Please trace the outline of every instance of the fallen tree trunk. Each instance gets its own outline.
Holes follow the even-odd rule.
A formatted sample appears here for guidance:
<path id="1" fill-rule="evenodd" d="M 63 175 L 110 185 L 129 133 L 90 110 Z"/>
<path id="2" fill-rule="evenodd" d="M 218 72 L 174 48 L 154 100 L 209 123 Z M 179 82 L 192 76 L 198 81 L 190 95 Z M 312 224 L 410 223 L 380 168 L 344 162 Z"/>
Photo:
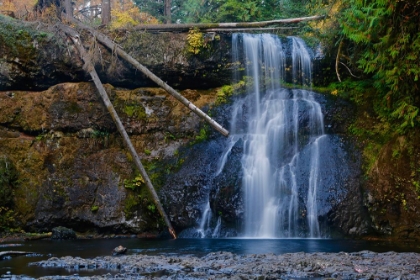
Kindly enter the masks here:
<path id="1" fill-rule="evenodd" d="M 316 16 L 305 17 L 285 19 L 267 21 L 255 22 L 249 22 L 227 23 L 206 23 L 184 24 L 167 24 L 163 25 L 161 24 L 153 25 L 149 24 L 141 25 L 136 26 L 135 29 L 146 31 L 156 32 L 163 31 L 171 31 L 186 32 L 193 28 L 196 28 L 202 31 L 208 31 L 212 29 L 219 28 L 228 29 L 249 28 L 258 28 L 270 26 L 275 25 L 281 25 L 290 24 L 308 21 L 315 20 L 319 20 L 324 18 L 326 16 L 320 16 L 316 15 Z"/>
<path id="2" fill-rule="evenodd" d="M 136 166 L 144 180 L 147 187 L 158 210 L 165 222 L 171 235 L 176 239 L 176 234 L 167 215 L 163 208 L 159 198 L 147 173 L 141 162 L 139 157 L 121 121 L 106 92 L 92 63 L 91 58 L 84 48 L 81 41 L 79 34 L 74 30 L 68 26 L 58 23 L 58 27 L 72 40 L 85 64 L 84 67 L 85 71 L 89 73 L 93 80 L 101 96 L 103 101 L 116 125 L 119 132 L 122 135 L 124 143 L 128 149 Z"/>
<path id="3" fill-rule="evenodd" d="M 22 255 L 34 254 L 33 252 L 19 251 L 2 251 L 4 252 L 0 252 L 0 260 L 1 260 L 7 257 Z"/>
<path id="4" fill-rule="evenodd" d="M 48 233 L 38 234 L 27 236 L 26 235 L 25 240 L 38 240 L 42 239 L 49 238 L 53 235 L 52 234 L 51 232 Z"/>
<path id="5" fill-rule="evenodd" d="M 120 48 L 117 44 L 113 43 L 111 39 L 101 33 L 90 27 L 85 25 L 79 21 L 71 17 L 70 21 L 74 23 L 81 28 L 87 30 L 100 42 L 131 64 L 159 86 L 164 89 L 175 98 L 184 105 L 208 123 L 215 129 L 223 135 L 228 137 L 229 131 L 224 128 L 218 123 L 201 110 L 191 102 L 171 87 L 131 56 Z"/>
<path id="6" fill-rule="evenodd" d="M 245 32 L 258 31 L 269 32 L 283 30 L 289 30 L 296 29 L 299 27 L 269 27 L 265 28 L 215 28 L 207 29 L 204 31 L 209 32 Z"/>

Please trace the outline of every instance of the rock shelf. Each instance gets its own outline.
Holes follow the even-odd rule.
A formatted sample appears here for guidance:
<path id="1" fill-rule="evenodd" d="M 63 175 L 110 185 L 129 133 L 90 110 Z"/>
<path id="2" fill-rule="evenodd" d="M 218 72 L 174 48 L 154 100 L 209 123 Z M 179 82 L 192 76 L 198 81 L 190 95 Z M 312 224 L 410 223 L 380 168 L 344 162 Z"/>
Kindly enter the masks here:
<path id="1" fill-rule="evenodd" d="M 74 276 L 50 276 L 39 278 L 55 280 L 60 279 L 289 279 L 293 278 L 304 279 L 308 278 L 321 279 L 420 279 L 420 253 L 398 253 L 394 252 L 380 253 L 369 251 L 362 251 L 353 253 L 291 253 L 278 255 L 272 254 L 258 254 L 238 255 L 228 252 L 214 252 L 201 257 L 189 255 L 131 255 L 98 257 L 91 259 L 85 259 L 77 257 L 65 257 L 59 258 L 55 257 L 42 261 L 29 264 L 45 268 L 52 267 L 59 267 L 74 271 Z M 83 277 L 77 274 L 84 269 L 94 270 L 99 269 L 109 269 L 110 273 L 106 275 Z M 15 279 L 31 279 L 17 276 L 9 276 Z"/>

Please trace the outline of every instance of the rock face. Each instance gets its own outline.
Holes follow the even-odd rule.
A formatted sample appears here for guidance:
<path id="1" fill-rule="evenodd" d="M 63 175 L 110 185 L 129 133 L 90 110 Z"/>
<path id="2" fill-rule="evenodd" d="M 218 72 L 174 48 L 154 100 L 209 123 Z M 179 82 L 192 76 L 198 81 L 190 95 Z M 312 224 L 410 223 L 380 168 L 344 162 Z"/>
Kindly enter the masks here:
<path id="1" fill-rule="evenodd" d="M 418 144 L 420 140 L 420 135 L 418 130 L 408 136 L 404 136 L 395 137 L 381 148 L 373 165 L 369 171 L 369 178 L 366 184 L 366 194 L 364 203 L 368 207 L 374 230 L 385 237 L 406 241 L 418 241 L 420 233 L 420 223 L 419 219 L 420 213 L 420 185 L 419 181 L 420 173 L 420 152 Z"/>
<path id="2" fill-rule="evenodd" d="M 20 226 L 26 229 L 40 231 L 47 231 L 58 225 L 65 225 L 79 231 L 91 229 L 139 232 L 161 230 L 161 224 L 157 221 L 159 216 L 141 183 L 137 178 L 137 174 L 108 113 L 99 98 L 93 85 L 88 83 L 60 84 L 42 92 L 8 91 L 0 92 L 0 155 L 8 160 L 16 169 L 18 180 L 14 180 L 14 210 L 19 216 Z M 160 174 L 171 170 L 170 166 L 160 170 L 157 164 L 158 159 L 163 159 L 173 156 L 178 148 L 194 137 L 200 126 L 199 119 L 160 89 L 120 90 L 108 85 L 107 90 L 122 120 L 154 183 L 159 186 Z M 182 93 L 197 105 L 212 104 L 215 95 L 207 90 L 203 95 L 193 90 L 187 90 Z"/>
<path id="3" fill-rule="evenodd" d="M 244 175 L 242 170 L 243 150 L 243 139 L 238 140 L 226 155 L 224 169 L 220 169 L 222 156 L 227 150 L 232 140 L 223 138 L 216 134 L 212 134 L 208 141 L 199 144 L 185 150 L 180 150 L 184 157 L 184 162 L 179 171 L 170 175 L 161 192 L 167 205 L 170 205 L 170 212 L 175 223 L 180 229 L 187 229 L 180 236 L 196 236 L 203 235 L 210 237 L 215 234 L 216 228 L 221 227 L 218 236 L 235 236 L 243 232 L 244 211 L 243 182 Z M 318 212 L 323 234 L 329 236 L 351 235 L 356 236 L 367 234 L 370 229 L 367 210 L 363 205 L 361 156 L 352 140 L 339 133 L 345 129 L 346 123 L 343 119 L 333 117 L 338 109 L 344 119 L 354 114 L 354 109 L 351 105 L 343 108 L 329 107 L 330 102 L 342 102 L 329 100 L 320 94 L 315 94 L 317 100 L 321 105 L 325 114 L 325 125 L 328 129 L 325 139 L 328 143 L 320 152 L 322 156 L 320 178 L 321 186 L 317 190 Z M 226 104 L 213 111 L 216 116 L 224 116 L 219 122 L 228 121 L 232 110 L 231 104 Z M 297 172 L 296 177 L 308 178 L 310 170 L 303 168 Z M 306 193 L 302 185 L 299 194 L 299 201 L 305 201 Z M 309 153 L 302 150 L 299 161 L 309 161 L 304 155 Z M 207 217 L 204 228 L 202 228 L 204 215 Z M 305 122 L 305 117 L 300 117 L 298 122 Z M 302 221 L 302 231 L 306 230 Z M 300 167 L 306 165 L 297 163 Z"/>
<path id="4" fill-rule="evenodd" d="M 108 113 L 96 94 L 96 89 L 88 82 L 75 48 L 56 30 L 38 23 L 23 23 L 0 15 L 0 183 L 0 191 L 6 198 L 2 200 L 1 211 L 12 209 L 16 224 L 1 225 L 9 227 L 18 226 L 28 230 L 47 231 L 59 225 L 66 225 L 78 231 L 96 229 L 102 231 L 129 232 L 163 231 L 163 225 L 137 174 Z M 212 223 L 217 224 L 216 216 L 222 217 L 224 234 L 234 235 L 241 226 L 243 211 L 240 162 L 243 151 L 241 142 L 235 145 L 226 162 L 228 172 L 215 173 L 225 139 L 210 130 L 205 141 L 191 146 L 203 126 L 199 119 L 161 90 L 154 88 L 138 88 L 153 85 L 149 79 L 98 44 L 90 50 L 95 59 L 96 67 L 120 116 L 155 185 L 158 189 L 169 215 L 177 230 L 195 227 L 203 214 L 203 203 L 208 202 L 214 214 Z M 322 212 L 323 221 L 339 234 L 356 235 L 372 234 L 383 237 L 410 240 L 420 240 L 419 197 L 420 192 L 418 130 L 405 137 L 394 137 L 377 149 L 378 155 L 373 162 L 366 163 L 365 172 L 361 170 L 362 155 L 361 150 L 348 135 L 349 125 L 355 117 L 365 122 L 364 110 L 338 99 L 322 100 L 327 134 L 331 135 L 331 144 L 342 157 L 335 159 L 337 166 L 345 162 L 350 168 L 336 177 L 351 173 L 323 194 L 323 203 L 328 205 Z M 208 38 L 196 55 L 188 51 L 186 34 L 129 32 L 113 32 L 112 36 L 123 48 L 163 80 L 179 89 L 207 89 L 231 83 L 231 37 L 227 34 Z M 182 94 L 204 110 L 211 108 L 218 121 L 228 128 L 229 105 L 212 108 L 216 97 L 216 90 L 183 90 Z M 314 74 L 317 81 L 328 82 L 330 76 Z M 328 71 L 330 63 L 318 61 L 318 68 Z M 90 48 L 88 34 L 81 34 L 86 47 Z"/>
<path id="5" fill-rule="evenodd" d="M 82 68 L 83 64 L 76 50 L 70 43 L 65 36 L 53 28 L 37 24 L 21 23 L 13 19 L 0 15 L 0 90 L 44 90 L 59 83 L 89 80 Z M 162 33 L 154 34 L 138 31 L 133 32 L 117 32 L 108 35 L 127 52 L 164 81 L 176 88 L 192 88 L 199 89 L 212 88 L 229 83 L 231 78 L 231 37 L 227 35 L 207 38 L 197 54 L 188 51 L 188 41 L 184 33 Z M 92 48 L 90 34 L 82 35 L 82 40 L 93 55 L 97 70 L 103 83 L 107 83 L 126 88 L 135 88 L 155 85 L 151 80 L 99 44 Z"/>

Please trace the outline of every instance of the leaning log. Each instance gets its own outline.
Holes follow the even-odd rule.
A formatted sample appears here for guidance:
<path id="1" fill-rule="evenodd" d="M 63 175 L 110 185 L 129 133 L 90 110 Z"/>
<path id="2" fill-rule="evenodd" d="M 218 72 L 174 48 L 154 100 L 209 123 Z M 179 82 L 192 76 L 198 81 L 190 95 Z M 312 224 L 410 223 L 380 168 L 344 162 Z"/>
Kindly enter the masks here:
<path id="1" fill-rule="evenodd" d="M 84 67 L 85 71 L 89 73 L 95 84 L 103 101 L 116 125 L 119 132 L 122 135 L 124 143 L 128 149 L 136 166 L 144 180 L 146 185 L 159 212 L 163 218 L 165 223 L 166 224 L 171 235 L 176 239 L 176 234 L 167 215 L 163 208 L 159 198 L 147 173 L 141 162 L 139 157 L 117 113 L 108 96 L 92 63 L 92 59 L 83 46 L 79 34 L 75 30 L 70 27 L 60 23 L 56 25 L 71 39 L 78 50 L 81 57 L 85 64 Z"/>
<path id="2" fill-rule="evenodd" d="M 33 252 L 19 251 L 2 251 L 4 252 L 0 252 L 0 260 L 1 260 L 7 257 L 17 256 L 21 255 L 25 255 L 34 254 Z"/>
<path id="3" fill-rule="evenodd" d="M 210 29 L 220 28 L 227 29 L 250 28 L 259 28 L 277 25 L 284 25 L 322 19 L 326 16 L 320 15 L 313 16 L 296 18 L 283 19 L 266 21 L 256 22 L 249 22 L 227 23 L 205 23 L 183 24 L 158 24 L 154 25 L 150 24 L 138 25 L 134 29 L 145 31 L 154 32 L 158 32 L 160 31 L 165 32 L 173 31 L 182 32 L 186 32 L 193 28 L 196 28 L 202 31 L 207 31 Z"/>
<path id="4" fill-rule="evenodd" d="M 52 236 L 52 232 L 48 232 L 50 233 L 43 233 L 39 234 L 29 235 L 24 238 L 26 240 L 37 240 L 49 238 Z"/>
<path id="5" fill-rule="evenodd" d="M 135 59 L 123 50 L 109 38 L 100 32 L 90 27 L 85 25 L 72 17 L 71 21 L 81 28 L 89 31 L 96 39 L 107 47 L 114 52 L 115 52 L 126 61 L 133 65 L 137 69 L 139 70 L 159 86 L 165 90 L 193 112 L 208 123 L 215 129 L 223 135 L 228 137 L 229 131 L 222 126 L 201 110 L 191 102 L 162 80 L 154 74 L 147 68 L 141 64 Z"/>

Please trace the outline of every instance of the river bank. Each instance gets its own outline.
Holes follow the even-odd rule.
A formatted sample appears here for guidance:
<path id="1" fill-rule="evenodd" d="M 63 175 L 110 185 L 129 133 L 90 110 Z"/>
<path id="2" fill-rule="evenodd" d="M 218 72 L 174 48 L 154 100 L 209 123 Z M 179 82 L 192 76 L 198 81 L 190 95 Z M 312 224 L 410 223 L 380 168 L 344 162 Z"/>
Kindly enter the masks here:
<path id="1" fill-rule="evenodd" d="M 230 252 L 213 252 L 201 257 L 189 255 L 141 255 L 105 256 L 88 259 L 76 257 L 54 257 L 42 261 L 31 263 L 30 266 L 38 266 L 43 268 L 60 267 L 73 271 L 73 276 L 52 276 L 42 277 L 37 279 L 173 279 L 280 279 L 305 278 L 326 279 L 330 278 L 339 279 L 420 279 L 420 253 L 398 253 L 394 252 L 378 253 L 370 251 L 361 251 L 352 253 L 297 253 L 275 254 L 234 254 Z M 89 270 L 105 270 L 111 270 L 108 274 L 86 277 L 78 276 L 78 271 Z M 1 279 L 36 279 L 23 276 L 3 275 Z"/>

